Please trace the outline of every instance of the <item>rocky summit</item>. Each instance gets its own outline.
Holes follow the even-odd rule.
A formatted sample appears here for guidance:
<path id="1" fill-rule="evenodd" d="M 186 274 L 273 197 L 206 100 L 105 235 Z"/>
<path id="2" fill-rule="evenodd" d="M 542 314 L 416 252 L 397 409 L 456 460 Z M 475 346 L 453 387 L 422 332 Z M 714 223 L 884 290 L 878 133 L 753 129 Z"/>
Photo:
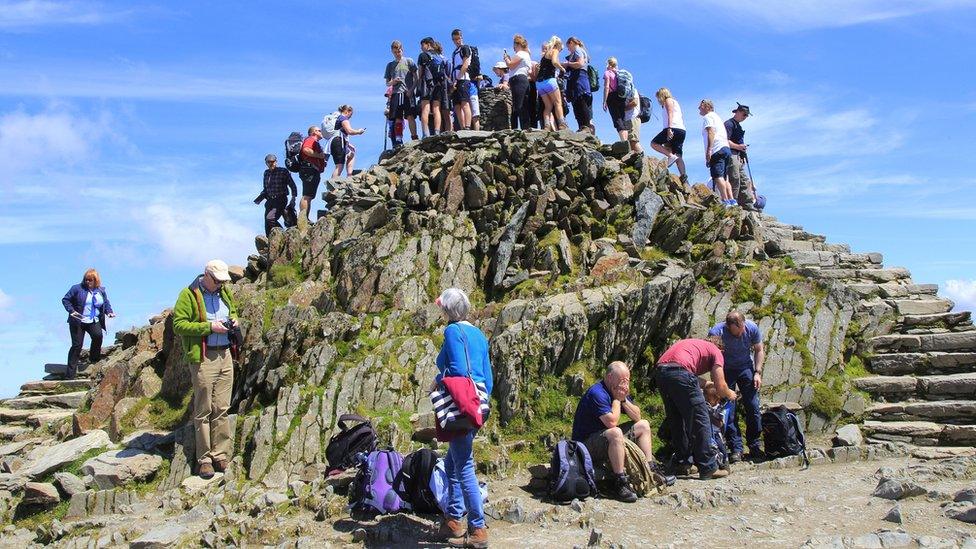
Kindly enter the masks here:
<path id="1" fill-rule="evenodd" d="M 144 326 L 123 332 L 82 380 L 62 381 L 55 365 L 47 379 L 23 385 L 21 396 L 0 403 L 0 513 L 5 519 L 0 544 L 73 547 L 394 546 L 432 543 L 437 517 L 399 514 L 377 518 L 350 516 L 344 495 L 349 476 L 326 479 L 324 449 L 341 414 L 353 411 L 371 418 L 383 442 L 403 452 L 425 446 L 436 448 L 428 391 L 445 326 L 434 300 L 445 287 L 463 287 L 474 301 L 474 322 L 489 336 L 495 375 L 492 417 L 474 443 L 478 466 L 489 482 L 489 525 L 494 546 L 689 546 L 972 547 L 976 507 L 976 334 L 968 312 L 955 312 L 933 285 L 915 283 L 906 269 L 885 266 L 880 253 L 860 253 L 772 217 L 723 207 L 705 186 L 685 187 L 657 160 L 629 152 L 627 143 L 606 144 L 574 132 L 462 131 L 409 143 L 358 176 L 337 180 L 324 197 L 329 211 L 312 226 L 256 237 L 256 253 L 231 272 L 247 348 L 236 372 L 233 399 L 234 458 L 226 471 L 207 481 L 190 475 L 194 454 L 189 372 L 167 310 Z M 544 502 L 537 488 L 553 443 L 568 434 L 577 399 L 611 359 L 632 364 L 634 395 L 656 430 L 664 413 L 649 373 L 655 359 L 674 338 L 703 335 L 732 308 L 756 320 L 766 337 L 763 404 L 785 404 L 797 412 L 809 439 L 811 467 L 800 470 L 798 457 L 734 465 L 731 477 L 711 482 L 684 480 L 631 506 L 599 498 L 558 507 Z"/>

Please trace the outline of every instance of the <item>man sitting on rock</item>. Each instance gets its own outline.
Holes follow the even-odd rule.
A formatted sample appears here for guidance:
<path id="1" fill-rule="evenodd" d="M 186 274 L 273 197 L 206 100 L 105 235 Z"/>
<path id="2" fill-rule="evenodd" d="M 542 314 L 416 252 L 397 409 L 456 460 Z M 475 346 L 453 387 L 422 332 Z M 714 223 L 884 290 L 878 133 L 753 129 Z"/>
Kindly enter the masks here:
<path id="1" fill-rule="evenodd" d="M 726 385 L 723 369 L 724 361 L 721 351 L 714 343 L 700 339 L 684 339 L 675 343 L 659 358 L 657 366 L 657 384 L 663 400 L 668 424 L 671 432 L 671 443 L 675 450 L 671 466 L 677 474 L 688 474 L 690 468 L 689 459 L 693 459 L 702 480 L 727 476 L 729 472 L 719 468 L 714 454 L 711 449 L 711 421 L 709 411 L 698 376 L 710 372 L 712 381 L 719 396 L 731 400 L 737 399 L 737 394 Z"/>
<path id="2" fill-rule="evenodd" d="M 609 465 L 614 477 L 612 496 L 621 501 L 630 503 L 636 501 L 637 497 L 630 485 L 629 479 L 625 472 L 625 436 L 635 442 L 647 458 L 650 466 L 652 457 L 652 436 L 649 422 L 641 418 L 641 412 L 630 396 L 630 370 L 624 362 L 616 361 L 610 363 L 604 378 L 590 387 L 583 396 L 576 409 L 573 426 L 572 439 L 584 443 L 591 456 L 594 466 Z M 633 421 L 621 424 L 621 417 L 624 413 Z M 669 485 L 674 482 L 674 477 L 665 479 Z"/>
<path id="3" fill-rule="evenodd" d="M 725 364 L 724 369 L 724 378 L 730 389 L 741 392 L 741 403 L 745 413 L 747 447 L 749 448 L 749 458 L 753 461 L 761 461 L 766 458 L 760 447 L 762 426 L 759 397 L 764 359 L 764 348 L 760 329 L 754 322 L 745 319 L 742 313 L 733 310 L 726 315 L 726 320 L 715 325 L 708 333 L 709 339 L 722 349 Z M 742 437 L 735 418 L 738 406 L 733 403 L 732 420 L 727 423 L 725 430 L 725 436 L 730 448 L 730 462 L 734 463 L 743 460 L 743 448 Z"/>

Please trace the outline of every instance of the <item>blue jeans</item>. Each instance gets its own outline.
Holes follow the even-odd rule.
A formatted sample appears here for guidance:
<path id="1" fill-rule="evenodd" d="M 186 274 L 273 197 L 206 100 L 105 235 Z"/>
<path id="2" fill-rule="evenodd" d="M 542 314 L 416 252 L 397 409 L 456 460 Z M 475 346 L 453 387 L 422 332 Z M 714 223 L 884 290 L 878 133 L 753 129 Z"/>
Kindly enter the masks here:
<path id="1" fill-rule="evenodd" d="M 708 407 L 696 376 L 684 368 L 659 365 L 657 369 L 657 385 L 663 399 L 667 420 L 671 431 L 671 443 L 675 450 L 675 462 L 685 462 L 692 456 L 700 472 L 713 471 L 717 469 L 716 455 L 710 450 L 711 442 L 712 426 Z"/>
<path id="2" fill-rule="evenodd" d="M 473 440 L 478 430 L 474 429 L 464 436 L 455 439 L 450 442 L 445 460 L 445 468 L 449 483 L 449 504 L 447 512 L 448 516 L 459 519 L 467 512 L 469 528 L 485 528 L 482 496 L 476 476 L 473 454 Z"/>
<path id="3" fill-rule="evenodd" d="M 737 453 L 743 453 L 743 442 L 736 418 L 740 405 L 745 415 L 747 445 L 750 451 L 759 450 L 762 427 L 759 394 L 755 387 L 753 381 L 753 371 L 751 367 L 746 369 L 725 369 L 725 379 L 730 389 L 734 390 L 738 389 L 741 393 L 741 397 L 737 402 L 733 403 L 732 420 L 726 424 L 725 435 L 731 451 Z"/>

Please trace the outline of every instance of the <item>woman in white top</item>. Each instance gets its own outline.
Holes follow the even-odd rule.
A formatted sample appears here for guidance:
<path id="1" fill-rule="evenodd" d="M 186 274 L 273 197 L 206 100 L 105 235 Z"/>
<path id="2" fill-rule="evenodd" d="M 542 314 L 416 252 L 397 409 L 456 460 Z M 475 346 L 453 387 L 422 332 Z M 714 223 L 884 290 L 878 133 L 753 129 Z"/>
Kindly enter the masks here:
<path id="1" fill-rule="evenodd" d="M 511 128 L 515 129 L 520 128 L 524 130 L 532 127 L 531 118 L 531 112 L 528 101 L 535 101 L 534 97 L 527 100 L 529 85 L 529 74 L 532 68 L 532 63 L 526 39 L 520 33 L 513 36 L 514 57 L 510 57 L 506 50 L 504 60 L 508 67 L 508 84 L 511 89 L 512 99 Z"/>
<path id="2" fill-rule="evenodd" d="M 667 157 L 668 167 L 676 163 L 680 174 L 681 182 L 688 184 L 685 165 L 682 157 L 683 153 L 683 144 L 686 136 L 686 132 L 679 103 L 672 95 L 668 88 L 662 87 L 657 91 L 656 96 L 663 112 L 663 129 L 652 139 L 651 148 Z"/>

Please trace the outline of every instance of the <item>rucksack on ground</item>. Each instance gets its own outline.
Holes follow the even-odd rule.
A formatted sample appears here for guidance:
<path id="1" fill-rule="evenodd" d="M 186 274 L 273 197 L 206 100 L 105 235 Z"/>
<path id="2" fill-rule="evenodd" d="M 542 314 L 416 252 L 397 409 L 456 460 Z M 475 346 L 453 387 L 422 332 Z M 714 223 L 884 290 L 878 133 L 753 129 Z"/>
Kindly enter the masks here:
<path id="1" fill-rule="evenodd" d="M 633 75 L 629 71 L 622 69 L 618 69 L 617 74 L 617 83 L 616 92 L 619 97 L 626 99 L 633 97 L 636 92 L 634 85 Z"/>
<path id="2" fill-rule="evenodd" d="M 401 470 L 403 459 L 399 453 L 391 449 L 387 450 L 372 451 L 363 458 L 361 453 L 360 461 L 356 477 L 350 486 L 349 499 L 353 509 L 360 511 L 376 512 L 384 514 L 398 512 L 403 506 L 403 502 L 398 493 L 393 489 L 394 479 Z"/>
<path id="3" fill-rule="evenodd" d="M 437 495 L 432 491 L 431 482 L 436 462 L 439 458 L 437 453 L 427 448 L 422 448 L 404 457 L 399 473 L 394 477 L 393 488 L 403 501 L 416 513 L 441 513 Z"/>
<path id="4" fill-rule="evenodd" d="M 552 501 L 564 503 L 570 502 L 574 499 L 582 500 L 597 494 L 595 475 L 590 455 L 584 444 L 580 442 L 562 439 L 558 442 L 553 450 L 550 466 L 550 473 L 547 494 Z"/>
<path id="5" fill-rule="evenodd" d="M 377 446 L 377 434 L 369 420 L 355 414 L 343 414 L 338 420 L 339 432 L 332 436 L 326 448 L 326 458 L 329 464 L 329 470 L 344 470 L 356 466 L 358 453 L 369 453 L 375 450 Z"/>
<path id="6" fill-rule="evenodd" d="M 640 108 L 638 116 L 642 123 L 647 123 L 650 121 L 652 112 L 652 103 L 649 97 L 643 96 L 645 95 L 640 95 L 639 106 Z"/>
<path id="7" fill-rule="evenodd" d="M 775 458 L 802 454 L 805 464 L 810 465 L 806 453 L 805 439 L 797 417 L 784 406 L 776 406 L 762 413 L 762 429 L 765 452 L 768 457 Z"/>
<path id="8" fill-rule="evenodd" d="M 299 172 L 302 162 L 300 157 L 304 136 L 299 132 L 292 132 L 285 141 L 285 167 L 291 172 Z"/>
<path id="9" fill-rule="evenodd" d="M 625 473 L 628 477 L 631 487 L 635 494 L 641 497 L 647 496 L 654 490 L 663 493 L 666 488 L 662 476 L 653 474 L 648 464 L 647 458 L 636 443 L 625 438 L 624 442 L 625 448 Z M 614 476 L 608 466 L 595 468 L 598 487 L 608 494 L 611 490 Z"/>
<path id="10" fill-rule="evenodd" d="M 336 126 L 338 119 L 342 114 L 338 111 L 334 111 L 324 117 L 321 125 L 322 135 L 324 140 L 330 140 L 341 132 Z"/>
<path id="11" fill-rule="evenodd" d="M 587 65 L 587 76 L 589 81 L 591 92 L 599 91 L 600 87 L 600 76 L 596 68 L 591 65 Z"/>

